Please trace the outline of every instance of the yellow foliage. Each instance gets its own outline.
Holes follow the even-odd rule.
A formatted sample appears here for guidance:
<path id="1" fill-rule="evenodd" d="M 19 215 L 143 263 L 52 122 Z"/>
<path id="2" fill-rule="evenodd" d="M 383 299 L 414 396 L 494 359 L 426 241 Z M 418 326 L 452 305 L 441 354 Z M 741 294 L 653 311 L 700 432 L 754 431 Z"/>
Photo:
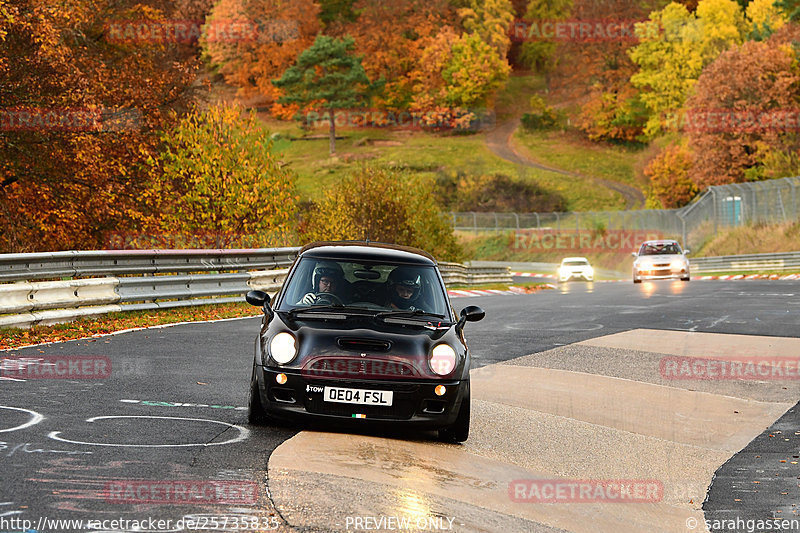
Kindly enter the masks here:
<path id="1" fill-rule="evenodd" d="M 423 182 L 420 178 L 397 171 L 364 167 L 359 171 L 340 182 L 325 193 L 324 199 L 309 210 L 303 233 L 307 240 L 370 240 L 417 247 L 426 250 L 441 260 L 460 260 L 460 251 L 450 226 L 434 200 L 432 184 Z"/>

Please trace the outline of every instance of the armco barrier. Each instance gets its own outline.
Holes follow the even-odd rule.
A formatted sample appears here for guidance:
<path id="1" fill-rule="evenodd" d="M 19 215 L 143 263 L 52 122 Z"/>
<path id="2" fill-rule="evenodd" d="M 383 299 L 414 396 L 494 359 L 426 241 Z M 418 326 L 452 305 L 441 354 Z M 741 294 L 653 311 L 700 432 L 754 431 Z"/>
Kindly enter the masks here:
<path id="1" fill-rule="evenodd" d="M 28 327 L 34 324 L 52 324 L 86 316 L 95 316 L 111 312 L 145 310 L 238 302 L 248 290 L 257 289 L 274 293 L 279 289 L 299 248 L 278 248 L 250 250 L 187 250 L 87 251 L 0 255 L 0 280 L 13 283 L 0 283 L 0 327 Z M 469 268 L 455 263 L 440 263 L 442 275 L 446 285 L 470 285 L 486 283 L 511 283 L 508 267 Z M 51 281 L 33 281 L 53 278 L 74 278 Z"/>
<path id="2" fill-rule="evenodd" d="M 160 274 L 165 273 L 247 270 L 268 270 L 289 267 L 300 248 L 270 248 L 272 249 L 216 250 L 128 250 L 72 251 L 25 254 L 0 254 L 0 282 L 99 276 Z"/>
<path id="3" fill-rule="evenodd" d="M 690 257 L 691 269 L 693 273 L 720 272 L 754 272 L 763 270 L 774 271 L 785 271 L 800 272 L 800 252 L 789 252 L 787 253 L 770 253 L 694 258 Z"/>

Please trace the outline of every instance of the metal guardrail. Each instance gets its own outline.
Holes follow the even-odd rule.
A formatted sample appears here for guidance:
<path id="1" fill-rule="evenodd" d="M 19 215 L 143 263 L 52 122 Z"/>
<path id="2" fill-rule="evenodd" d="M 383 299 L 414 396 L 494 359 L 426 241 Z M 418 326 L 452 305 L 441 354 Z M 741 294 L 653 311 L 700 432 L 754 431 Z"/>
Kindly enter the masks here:
<path id="1" fill-rule="evenodd" d="M 474 267 L 456 263 L 451 263 L 439 262 L 439 268 L 446 286 L 455 285 L 472 285 L 498 283 L 512 283 L 509 267 L 505 266 L 483 267 Z"/>
<path id="2" fill-rule="evenodd" d="M 287 248 L 224 250 L 127 250 L 73 251 L 21 254 L 0 254 L 0 282 L 20 281 L 97 276 L 136 275 L 188 272 L 267 270 L 290 266 L 300 248 Z"/>
<path id="3" fill-rule="evenodd" d="M 517 272 L 521 271 L 526 272 L 533 272 L 545 274 L 556 274 L 557 270 L 560 266 L 560 263 L 526 262 L 507 262 L 485 261 L 471 261 L 467 264 L 472 267 L 509 267 L 512 271 Z M 619 271 L 601 268 L 593 266 L 595 274 L 608 278 L 621 278 L 627 276 Z"/>
<path id="4" fill-rule="evenodd" d="M 259 289 L 274 293 L 280 288 L 300 247 L 250 250 L 158 250 L 66 252 L 0 255 L 0 280 L 13 283 L 0 283 L 0 327 L 28 327 L 34 324 L 50 324 L 67 321 L 80 317 L 101 315 L 113 312 L 144 310 L 239 302 L 248 290 Z M 447 285 L 511 282 L 508 267 L 471 269 L 460 264 L 439 263 L 443 278 Z M 52 281 L 34 281 L 56 278 Z"/>
<path id="5" fill-rule="evenodd" d="M 763 270 L 788 271 L 800 271 L 800 252 L 790 252 L 786 253 L 767 253 L 712 257 L 690 258 L 691 269 L 693 273 L 716 272 L 750 272 Z"/>

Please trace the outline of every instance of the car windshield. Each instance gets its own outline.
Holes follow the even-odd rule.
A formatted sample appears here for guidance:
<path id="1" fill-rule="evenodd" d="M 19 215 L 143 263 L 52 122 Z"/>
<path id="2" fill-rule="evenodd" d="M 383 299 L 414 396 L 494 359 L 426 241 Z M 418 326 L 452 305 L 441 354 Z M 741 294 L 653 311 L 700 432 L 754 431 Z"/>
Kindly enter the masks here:
<path id="1" fill-rule="evenodd" d="M 674 255 L 681 254 L 681 250 L 679 245 L 675 243 L 667 243 L 665 244 L 646 244 L 642 245 L 639 255 Z"/>
<path id="2" fill-rule="evenodd" d="M 438 315 L 442 317 L 450 317 L 446 296 L 436 270 L 433 266 L 417 265 L 400 265 L 392 263 L 302 258 L 285 286 L 278 311 L 295 311 L 319 309 L 326 312 L 345 311 L 383 313 L 395 311 L 399 313 L 416 311 L 412 316 Z"/>
<path id="3" fill-rule="evenodd" d="M 565 261 L 564 260 L 563 265 L 568 266 L 588 266 L 589 264 L 587 260 L 571 260 L 569 261 Z"/>

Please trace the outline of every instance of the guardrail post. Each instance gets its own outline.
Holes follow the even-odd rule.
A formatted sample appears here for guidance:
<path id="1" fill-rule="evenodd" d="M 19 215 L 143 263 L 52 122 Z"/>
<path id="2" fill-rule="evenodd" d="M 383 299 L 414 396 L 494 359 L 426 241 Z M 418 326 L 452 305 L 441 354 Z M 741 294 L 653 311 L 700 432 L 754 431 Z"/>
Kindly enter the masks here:
<path id="1" fill-rule="evenodd" d="M 540 222 L 540 218 L 538 213 L 534 213 L 536 217 L 537 229 L 540 229 L 541 227 Z"/>
<path id="2" fill-rule="evenodd" d="M 714 234 L 716 235 L 718 232 L 718 209 L 716 195 L 716 191 L 713 187 L 711 189 L 712 195 L 714 226 Z"/>

